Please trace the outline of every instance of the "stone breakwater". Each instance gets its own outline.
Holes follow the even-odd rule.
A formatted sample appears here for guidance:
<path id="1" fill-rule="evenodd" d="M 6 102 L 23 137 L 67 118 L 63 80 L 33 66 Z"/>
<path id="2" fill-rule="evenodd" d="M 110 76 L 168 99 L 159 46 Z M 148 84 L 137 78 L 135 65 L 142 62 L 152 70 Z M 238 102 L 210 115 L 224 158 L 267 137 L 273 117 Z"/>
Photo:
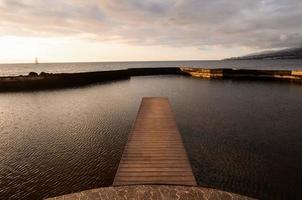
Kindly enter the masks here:
<path id="1" fill-rule="evenodd" d="M 179 74 L 184 73 L 178 68 L 130 68 L 132 69 L 127 69 L 108 71 L 89 72 L 75 73 L 47 73 L 43 72 L 39 74 L 32 72 L 25 76 L 22 75 L 18 76 L 14 76 L 0 77 L 0 91 L 10 91 L 31 90 L 35 90 L 57 88 L 62 88 L 80 86 L 86 85 L 99 82 L 119 80 L 128 79 L 132 76 L 158 75 Z"/>
<path id="2" fill-rule="evenodd" d="M 207 69 L 186 67 L 174 68 L 132 68 L 119 70 L 91 72 L 73 73 L 47 73 L 43 72 L 39 74 L 32 72 L 25 76 L 22 75 L 18 76 L 12 76 L 0 77 L 0 91 L 11 91 L 34 90 L 58 88 L 81 86 L 99 82 L 119 80 L 124 79 L 128 79 L 132 76 L 161 75 L 186 75 L 203 78 L 217 78 L 248 79 L 277 80 L 296 82 L 302 83 L 302 70 L 256 70 L 234 69 L 227 69 L 223 68 L 219 69 Z"/>
<path id="3" fill-rule="evenodd" d="M 187 74 L 194 77 L 207 78 L 215 79 L 216 78 L 223 78 L 228 79 L 226 78 L 237 79 L 253 79 L 274 80 L 280 80 L 284 81 L 301 82 L 302 84 L 302 70 L 260 70 L 238 69 L 207 69 L 197 68 L 183 67 L 179 69 L 181 69 L 183 73 Z"/>

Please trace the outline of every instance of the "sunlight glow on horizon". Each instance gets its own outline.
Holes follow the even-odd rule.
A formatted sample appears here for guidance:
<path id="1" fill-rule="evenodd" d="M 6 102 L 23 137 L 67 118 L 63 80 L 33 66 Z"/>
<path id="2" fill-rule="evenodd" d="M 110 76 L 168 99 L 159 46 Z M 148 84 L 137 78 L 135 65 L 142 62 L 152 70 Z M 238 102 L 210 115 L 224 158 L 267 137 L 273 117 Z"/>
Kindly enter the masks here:
<path id="1" fill-rule="evenodd" d="M 174 47 L 154 45 L 146 46 L 139 46 L 123 44 L 118 44 L 111 42 L 103 42 L 81 39 L 74 37 L 55 37 L 45 38 L 31 37 L 9 36 L 4 37 L 0 37 L 0 42 L 1 46 L 0 51 L 0 63 L 32 63 L 35 57 L 37 57 L 41 63 L 46 62 L 102 62 L 125 61 L 158 61 L 181 60 L 213 60 L 238 54 L 242 50 L 234 49 L 232 53 L 226 54 L 218 47 L 213 51 L 203 50 L 192 47 Z"/>

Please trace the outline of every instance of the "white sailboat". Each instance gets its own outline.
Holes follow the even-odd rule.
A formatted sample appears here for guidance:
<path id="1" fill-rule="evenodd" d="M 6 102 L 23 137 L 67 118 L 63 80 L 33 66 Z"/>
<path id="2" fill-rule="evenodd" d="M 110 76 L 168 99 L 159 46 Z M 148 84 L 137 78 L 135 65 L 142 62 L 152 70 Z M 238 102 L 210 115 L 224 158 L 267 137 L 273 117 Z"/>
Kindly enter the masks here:
<path id="1" fill-rule="evenodd" d="M 35 64 L 36 64 L 40 63 L 38 61 L 38 59 L 39 58 L 35 57 Z"/>

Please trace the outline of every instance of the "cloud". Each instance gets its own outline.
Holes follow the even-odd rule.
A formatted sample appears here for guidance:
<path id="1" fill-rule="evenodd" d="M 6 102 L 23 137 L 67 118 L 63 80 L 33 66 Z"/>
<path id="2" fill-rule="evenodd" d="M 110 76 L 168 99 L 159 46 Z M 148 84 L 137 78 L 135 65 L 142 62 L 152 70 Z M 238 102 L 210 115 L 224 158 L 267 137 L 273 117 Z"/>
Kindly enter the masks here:
<path id="1" fill-rule="evenodd" d="M 176 47 L 195 47 L 200 48 L 213 46 L 226 48 L 233 47 L 248 47 L 261 49 L 290 47 L 302 45 L 302 0 L 243 0 L 239 1 L 219 0 L 208 1 L 204 0 L 124 0 L 89 0 L 85 1 L 77 0 L 0 0 L 0 35 L 24 35 L 48 37 L 61 35 L 66 36 L 70 35 L 92 40 L 118 42 L 140 45 L 164 45 Z"/>

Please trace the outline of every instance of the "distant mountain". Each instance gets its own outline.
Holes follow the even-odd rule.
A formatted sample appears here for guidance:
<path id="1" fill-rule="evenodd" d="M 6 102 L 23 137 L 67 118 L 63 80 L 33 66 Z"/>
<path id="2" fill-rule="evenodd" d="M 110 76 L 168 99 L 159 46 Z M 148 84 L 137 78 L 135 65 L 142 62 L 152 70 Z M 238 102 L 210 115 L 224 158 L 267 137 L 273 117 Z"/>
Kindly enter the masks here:
<path id="1" fill-rule="evenodd" d="M 228 58 L 225 60 L 245 60 L 264 59 L 302 59 L 302 47 L 297 47 L 299 48 L 292 48 L 280 50 L 272 51 L 268 51 L 250 54 L 245 56 Z"/>

